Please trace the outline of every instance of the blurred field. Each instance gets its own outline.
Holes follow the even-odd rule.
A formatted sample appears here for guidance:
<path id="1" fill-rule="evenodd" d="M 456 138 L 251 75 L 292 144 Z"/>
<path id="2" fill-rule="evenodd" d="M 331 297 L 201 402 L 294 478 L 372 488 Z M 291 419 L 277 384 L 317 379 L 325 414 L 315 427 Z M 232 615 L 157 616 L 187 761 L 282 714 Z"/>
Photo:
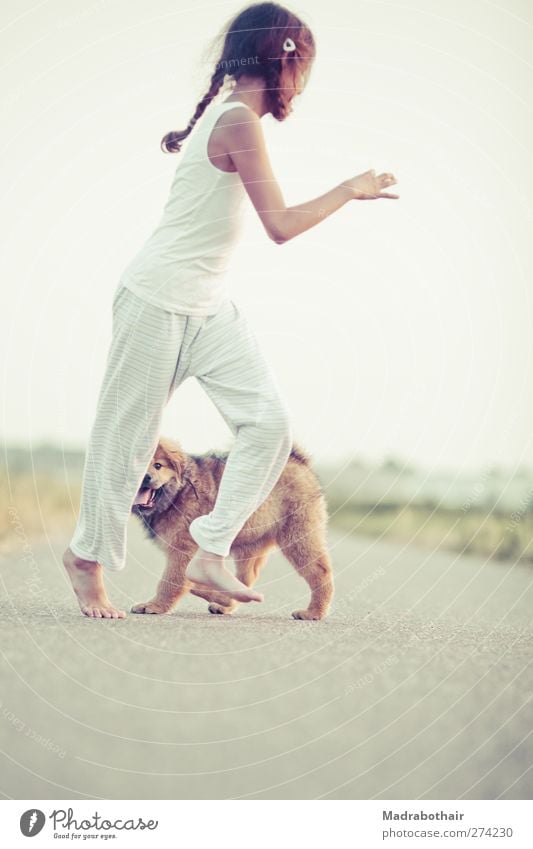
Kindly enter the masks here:
<path id="1" fill-rule="evenodd" d="M 515 527 L 509 525 L 508 516 L 474 510 L 465 514 L 453 509 L 379 505 L 366 509 L 348 505 L 343 505 L 335 509 L 331 521 L 333 526 L 351 533 L 402 542 L 434 550 L 440 548 L 465 553 L 485 555 L 501 560 L 533 562 L 533 519 L 531 512 Z"/>
<path id="2" fill-rule="evenodd" d="M 499 560 L 533 562 L 533 473 L 527 469 L 507 471 L 494 467 L 469 476 L 429 472 L 407 467 L 392 459 L 376 468 L 354 460 L 334 467 L 315 465 L 327 498 L 331 525 L 341 531 L 417 546 L 431 550 L 441 549 L 486 556 Z M 0 552 L 7 552 L 20 545 L 21 537 L 35 539 L 73 530 L 78 512 L 84 457 L 83 452 L 63 450 L 54 445 L 41 445 L 30 451 L 14 446 L 5 448 L 0 477 Z"/>
<path id="3" fill-rule="evenodd" d="M 45 538 L 74 527 L 79 503 L 84 455 L 79 451 L 66 452 L 56 447 L 44 445 L 30 451 L 23 448 L 5 447 L 0 467 L 0 554 L 20 548 L 21 541 Z"/>
<path id="4" fill-rule="evenodd" d="M 526 468 L 510 471 L 495 467 L 467 475 L 421 470 L 404 466 L 399 461 L 387 460 L 379 467 L 372 467 L 356 461 L 341 467 L 320 469 L 320 476 L 327 494 L 331 524 L 347 532 L 406 543 L 432 550 L 441 549 L 486 556 L 505 561 L 533 562 L 533 473 Z"/>

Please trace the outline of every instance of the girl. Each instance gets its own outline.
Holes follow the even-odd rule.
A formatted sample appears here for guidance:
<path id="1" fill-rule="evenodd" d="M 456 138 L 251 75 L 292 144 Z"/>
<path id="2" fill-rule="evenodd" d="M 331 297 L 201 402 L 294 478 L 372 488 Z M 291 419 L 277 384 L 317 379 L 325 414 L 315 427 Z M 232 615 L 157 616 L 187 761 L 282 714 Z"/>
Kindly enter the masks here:
<path id="1" fill-rule="evenodd" d="M 199 547 L 186 569 L 186 577 L 225 592 L 240 601 L 263 601 L 262 595 L 246 587 L 224 565 L 234 537 L 275 486 L 291 451 L 292 433 L 288 411 L 277 382 L 244 315 L 227 294 L 225 274 L 232 245 L 238 236 L 243 199 L 248 195 L 269 237 L 279 245 L 311 228 L 353 199 L 399 198 L 382 190 L 396 183 L 393 174 L 368 171 L 303 204 L 287 207 L 269 162 L 260 121 L 266 113 L 283 122 L 290 114 L 294 97 L 303 91 L 316 53 L 312 32 L 299 18 L 277 3 L 256 3 L 241 11 L 225 29 L 222 49 L 208 88 L 185 130 L 169 132 L 161 141 L 163 152 L 178 153 L 184 140 L 193 132 L 175 174 L 161 221 L 121 276 L 113 299 L 113 335 L 85 462 L 80 513 L 74 535 L 62 558 L 85 616 L 123 619 L 125 612 L 111 605 L 103 584 L 103 567 L 116 571 L 124 567 L 127 519 L 157 444 L 162 413 L 174 391 L 188 376 L 194 376 L 208 393 L 235 436 L 212 511 L 190 522 L 190 535 Z M 233 84 L 228 97 L 212 104 L 227 78 Z"/>

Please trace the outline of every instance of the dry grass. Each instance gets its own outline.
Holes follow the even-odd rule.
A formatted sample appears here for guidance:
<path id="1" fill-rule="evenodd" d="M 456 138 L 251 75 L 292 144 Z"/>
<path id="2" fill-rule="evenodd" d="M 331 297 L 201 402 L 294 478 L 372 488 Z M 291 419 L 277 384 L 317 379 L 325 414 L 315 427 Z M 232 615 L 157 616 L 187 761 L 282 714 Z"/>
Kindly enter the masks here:
<path id="1" fill-rule="evenodd" d="M 522 560 L 533 563 L 533 513 L 529 512 L 510 520 L 509 514 L 501 515 L 493 511 L 489 513 L 472 508 L 466 511 L 418 506 L 377 506 L 367 507 L 345 504 L 337 508 L 328 497 L 331 525 L 351 533 L 384 538 L 402 543 L 412 544 L 432 550 L 442 548 L 509 561 Z"/>
<path id="2" fill-rule="evenodd" d="M 34 541 L 73 529 L 79 504 L 81 480 L 69 481 L 68 486 L 48 475 L 21 472 L 7 476 L 3 474 L 0 479 L 0 552 L 4 554 L 20 548 L 27 541 Z"/>

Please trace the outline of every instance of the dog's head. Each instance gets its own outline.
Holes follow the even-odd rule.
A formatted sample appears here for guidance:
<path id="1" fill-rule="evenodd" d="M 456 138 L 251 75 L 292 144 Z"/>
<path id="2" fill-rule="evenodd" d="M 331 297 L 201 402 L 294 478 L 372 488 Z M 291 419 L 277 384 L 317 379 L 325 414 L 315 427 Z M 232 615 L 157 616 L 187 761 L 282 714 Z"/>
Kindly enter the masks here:
<path id="1" fill-rule="evenodd" d="M 177 442 L 164 438 L 160 438 L 153 457 L 141 484 L 132 506 L 132 511 L 142 516 L 151 515 L 155 512 L 160 512 L 168 508 L 176 495 L 188 482 L 186 476 L 187 458 Z"/>

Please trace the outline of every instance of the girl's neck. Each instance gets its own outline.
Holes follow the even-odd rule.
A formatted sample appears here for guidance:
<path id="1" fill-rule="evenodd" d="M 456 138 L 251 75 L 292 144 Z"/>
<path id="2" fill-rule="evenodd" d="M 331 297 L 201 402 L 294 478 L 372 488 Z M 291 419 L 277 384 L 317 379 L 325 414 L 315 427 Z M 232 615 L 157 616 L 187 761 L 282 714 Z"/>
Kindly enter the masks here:
<path id="1" fill-rule="evenodd" d="M 265 104 L 265 81 L 260 78 L 253 78 L 241 77 L 235 84 L 230 95 L 224 102 L 241 101 L 251 108 L 261 118 L 268 110 Z"/>

